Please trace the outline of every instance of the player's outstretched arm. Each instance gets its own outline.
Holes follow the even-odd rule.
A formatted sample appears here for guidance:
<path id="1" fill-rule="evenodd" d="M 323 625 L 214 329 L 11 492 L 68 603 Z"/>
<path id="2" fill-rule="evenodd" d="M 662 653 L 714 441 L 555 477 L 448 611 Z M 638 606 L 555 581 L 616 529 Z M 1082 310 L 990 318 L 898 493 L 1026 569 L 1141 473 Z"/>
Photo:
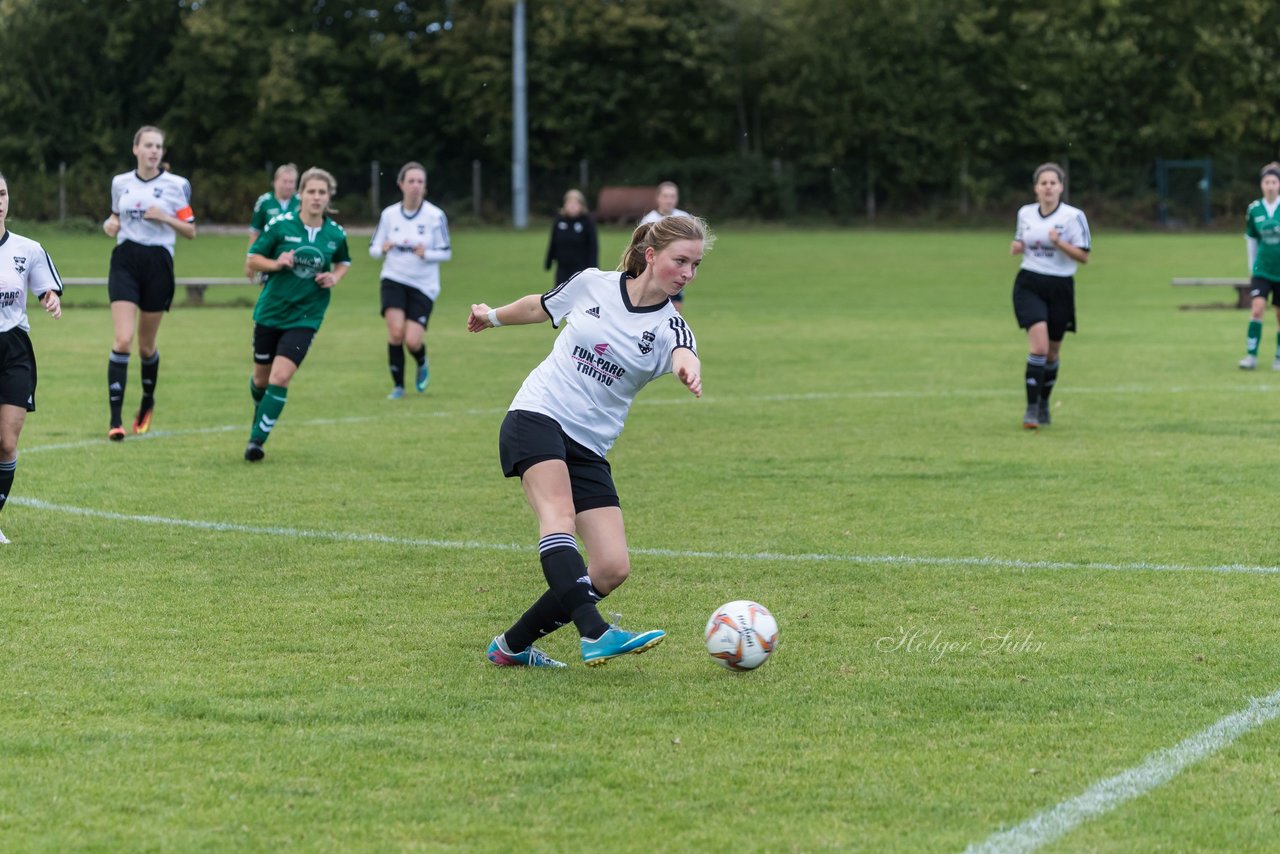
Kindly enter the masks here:
<path id="1" fill-rule="evenodd" d="M 535 293 L 493 310 L 486 304 L 473 304 L 468 318 L 467 327 L 469 332 L 479 332 L 496 326 L 515 325 L 524 325 L 544 322 L 550 318 L 541 303 L 542 295 Z"/>
<path id="2" fill-rule="evenodd" d="M 673 371 L 678 379 L 697 397 L 701 397 L 702 387 L 700 359 L 690 350 L 684 347 L 675 350 L 672 357 L 673 363 Z"/>

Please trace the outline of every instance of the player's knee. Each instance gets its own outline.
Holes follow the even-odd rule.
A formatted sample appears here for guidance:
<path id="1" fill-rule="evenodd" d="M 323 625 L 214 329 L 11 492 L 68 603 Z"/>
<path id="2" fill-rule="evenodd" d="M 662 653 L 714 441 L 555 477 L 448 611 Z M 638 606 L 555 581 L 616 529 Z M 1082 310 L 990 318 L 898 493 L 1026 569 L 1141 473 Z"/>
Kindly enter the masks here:
<path id="1" fill-rule="evenodd" d="M 0 462 L 6 462 L 11 461 L 17 457 L 17 436 L 0 435 Z"/>
<path id="2" fill-rule="evenodd" d="M 630 574 L 631 569 L 628 557 L 624 554 L 613 556 L 606 556 L 600 560 L 593 559 L 590 566 L 593 582 L 604 592 L 608 592 L 616 588 L 626 581 Z"/>

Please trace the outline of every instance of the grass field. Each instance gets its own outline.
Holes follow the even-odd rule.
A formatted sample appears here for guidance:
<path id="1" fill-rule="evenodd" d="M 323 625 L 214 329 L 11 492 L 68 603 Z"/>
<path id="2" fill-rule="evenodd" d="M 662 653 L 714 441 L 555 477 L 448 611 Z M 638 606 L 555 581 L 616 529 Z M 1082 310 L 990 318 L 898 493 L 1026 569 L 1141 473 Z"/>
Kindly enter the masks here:
<path id="1" fill-rule="evenodd" d="M 497 425 L 520 381 L 552 344 L 550 326 L 464 333 L 470 302 L 501 303 L 550 284 L 539 266 L 545 234 L 460 230 L 429 336 L 433 382 L 427 394 L 391 403 L 373 263 L 354 238 L 355 267 L 340 289 L 260 466 L 246 465 L 251 322 L 246 307 L 176 309 L 161 328 L 162 370 L 153 436 L 108 445 L 104 373 L 111 329 L 102 294 L 68 290 L 68 312 L 56 323 L 33 307 L 32 334 L 40 361 L 39 411 L 28 419 L 13 498 L 4 513 L 0 703 L 0 847 L 11 849 L 627 850 L 961 850 L 1083 793 L 1280 689 L 1275 598 L 1280 547 L 1267 533 L 1278 490 L 1266 460 L 1280 405 L 1280 376 L 1238 372 L 1246 321 L 1243 311 L 1178 311 L 1179 302 L 1229 296 L 1174 291 L 1171 275 L 1239 275 L 1245 248 L 1234 236 L 1095 235 L 1094 260 L 1077 278 L 1081 333 L 1066 342 L 1051 428 L 1021 430 L 1023 338 L 1012 322 L 1007 234 L 724 229 L 686 303 L 704 363 L 706 397 L 695 401 L 671 378 L 644 391 L 612 456 L 634 553 L 633 579 L 605 603 L 630 626 L 668 630 L 663 647 L 595 670 L 581 666 L 571 630 L 547 639 L 546 651 L 573 664 L 562 672 L 515 672 L 486 664 L 483 649 L 542 589 L 532 516 L 497 464 Z M 1052 850 L 1268 850 L 1280 836 L 1276 726 L 1255 726 L 1147 793 L 1069 826 Z M 781 649 L 760 672 L 723 672 L 702 651 L 701 627 L 716 605 L 736 597 L 763 601 L 780 619 Z M 178 274 L 238 274 L 244 238 L 204 236 L 178 247 Z M 35 231 L 66 275 L 106 275 L 108 240 Z M 606 231 L 604 256 L 614 259 L 625 238 Z M 126 407 L 136 406 L 140 386 L 135 358 Z"/>

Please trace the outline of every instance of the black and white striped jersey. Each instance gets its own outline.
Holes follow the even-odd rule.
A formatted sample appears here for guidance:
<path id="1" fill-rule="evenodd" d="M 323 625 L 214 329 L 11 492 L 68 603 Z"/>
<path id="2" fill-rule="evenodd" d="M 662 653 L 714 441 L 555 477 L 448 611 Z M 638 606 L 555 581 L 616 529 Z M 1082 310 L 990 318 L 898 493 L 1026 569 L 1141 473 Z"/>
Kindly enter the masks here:
<path id="1" fill-rule="evenodd" d="M 15 328 L 29 330 L 26 306 L 28 292 L 37 298 L 50 290 L 62 294 L 62 282 L 49 255 L 38 242 L 7 231 L 0 240 L 0 332 L 6 332 Z"/>
<path id="2" fill-rule="evenodd" d="M 567 321 L 548 356 L 526 379 L 509 409 L 538 412 L 556 420 L 569 437 L 604 456 L 619 436 L 633 400 L 644 385 L 672 371 L 672 355 L 678 347 L 697 352 L 693 333 L 669 300 L 653 306 L 633 307 L 625 285 L 626 273 L 588 268 L 542 296 L 542 305 L 556 327 Z"/>
<path id="3" fill-rule="evenodd" d="M 373 259 L 384 259 L 380 277 L 417 289 L 435 302 L 441 290 L 439 264 L 451 260 L 451 247 L 446 215 L 440 208 L 424 200 L 414 214 L 406 214 L 401 204 L 392 205 L 382 211 L 377 228 L 371 239 L 369 253 Z M 420 258 L 413 250 L 420 244 L 425 249 Z M 383 253 L 383 244 L 389 242 L 393 245 Z"/>
<path id="4" fill-rule="evenodd" d="M 173 255 L 177 232 L 168 224 L 144 219 L 145 213 L 152 205 L 157 206 L 173 217 L 188 222 L 193 222 L 195 218 L 191 205 L 191 188 L 188 179 L 163 171 L 150 179 L 141 179 L 135 170 L 117 175 L 113 178 L 111 188 L 111 209 L 120 219 L 121 227 L 117 235 L 117 244 L 127 241 L 149 246 L 163 246 Z"/>
<path id="5" fill-rule="evenodd" d="M 1020 268 L 1041 274 L 1063 277 L 1073 276 L 1078 266 L 1076 261 L 1057 249 L 1049 240 L 1049 230 L 1055 228 L 1059 233 L 1059 240 L 1086 250 L 1091 249 L 1091 238 L 1089 226 L 1082 210 L 1061 202 L 1048 216 L 1041 216 L 1038 202 L 1023 206 L 1018 212 L 1014 239 L 1025 244 Z"/>

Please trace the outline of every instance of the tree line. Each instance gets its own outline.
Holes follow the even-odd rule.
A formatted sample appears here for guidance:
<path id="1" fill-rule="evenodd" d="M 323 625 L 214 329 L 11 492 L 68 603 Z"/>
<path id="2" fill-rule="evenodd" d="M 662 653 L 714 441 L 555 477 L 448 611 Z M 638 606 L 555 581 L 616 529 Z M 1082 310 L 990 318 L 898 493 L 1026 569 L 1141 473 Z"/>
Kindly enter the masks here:
<path id="1" fill-rule="evenodd" d="M 1255 193 L 1257 169 L 1278 155 L 1280 112 L 1280 5 L 1268 0 L 1082 0 L 1067 7 L 1001 0 L 527 0 L 530 183 L 535 211 L 553 211 L 564 189 L 577 184 L 581 160 L 589 163 L 589 198 L 601 185 L 678 181 L 691 208 L 716 216 L 854 218 L 872 213 L 923 216 L 1001 211 L 1028 196 L 1031 168 L 1051 158 L 1069 167 L 1073 199 L 1089 198 L 1118 218 L 1153 215 L 1155 158 L 1214 158 L 1216 208 L 1234 213 Z M 512 0 L 0 0 L 0 170 L 8 175 L 17 215 L 45 219 L 55 215 L 57 164 L 67 164 L 67 209 L 97 219 L 105 213 L 109 176 L 132 166 L 131 133 L 145 123 L 165 129 L 174 170 L 191 178 L 203 219 L 236 222 L 268 184 L 267 164 L 323 165 L 338 175 L 344 215 L 367 219 L 371 161 L 381 162 L 383 199 L 393 198 L 395 169 L 411 158 L 429 166 L 431 197 L 460 204 L 470 198 L 473 161 L 483 164 L 485 212 L 502 219 L 510 195 Z"/>

